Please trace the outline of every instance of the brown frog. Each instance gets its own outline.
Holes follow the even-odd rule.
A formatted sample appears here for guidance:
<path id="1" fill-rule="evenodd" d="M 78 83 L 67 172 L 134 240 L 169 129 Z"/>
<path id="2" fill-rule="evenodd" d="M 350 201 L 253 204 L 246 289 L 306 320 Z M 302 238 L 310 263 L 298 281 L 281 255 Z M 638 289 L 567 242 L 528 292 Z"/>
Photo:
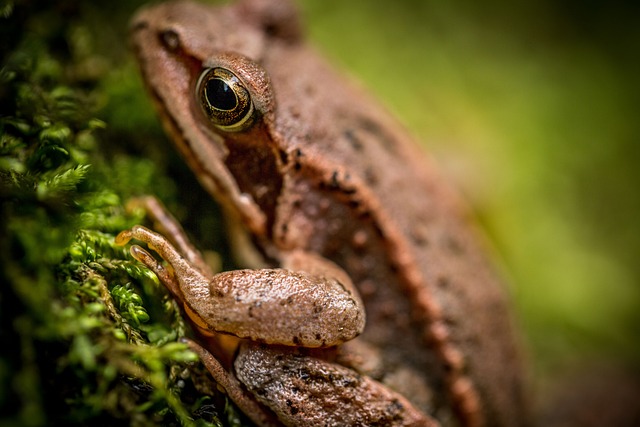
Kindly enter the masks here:
<path id="1" fill-rule="evenodd" d="M 505 290 L 489 264 L 465 206 L 404 129 L 368 95 L 333 70 L 318 53 L 304 42 L 296 9 L 287 1 L 246 0 L 223 7 L 186 2 L 168 3 L 141 10 L 132 22 L 132 37 L 142 74 L 169 134 L 204 187 L 220 202 L 248 269 L 212 275 L 173 220 L 152 200 L 147 204 L 173 242 L 140 226 L 121 233 L 117 240 L 123 243 L 134 237 L 148 243 L 172 268 L 165 268 L 140 247 L 132 246 L 134 256 L 153 269 L 182 305 L 207 349 L 191 343 L 216 379 L 245 413 L 261 425 L 426 425 L 515 426 L 524 424 L 526 409 L 521 361 Z M 243 340 L 231 343 L 221 333 L 235 335 Z"/>

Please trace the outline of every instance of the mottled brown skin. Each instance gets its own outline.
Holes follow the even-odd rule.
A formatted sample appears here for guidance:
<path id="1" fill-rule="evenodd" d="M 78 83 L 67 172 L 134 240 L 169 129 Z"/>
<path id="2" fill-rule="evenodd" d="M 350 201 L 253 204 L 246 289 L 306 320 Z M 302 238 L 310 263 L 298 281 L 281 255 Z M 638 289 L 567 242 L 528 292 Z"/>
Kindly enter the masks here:
<path id="1" fill-rule="evenodd" d="M 372 373 L 378 381 L 391 384 L 418 407 L 447 425 L 486 426 L 522 426 L 526 419 L 521 361 L 505 292 L 471 226 L 466 209 L 407 133 L 373 99 L 333 71 L 301 38 L 296 14 L 287 2 L 248 0 L 222 8 L 189 3 L 167 3 L 141 12 L 132 24 L 133 40 L 145 80 L 155 100 L 170 135 L 202 183 L 220 202 L 235 226 L 244 231 L 267 263 L 279 267 L 287 254 L 294 250 L 320 255 L 344 269 L 358 289 L 366 307 L 366 328 L 358 340 L 377 350 L 384 371 Z M 204 67 L 214 64 L 232 68 L 251 90 L 258 115 L 250 127 L 240 132 L 223 132 L 209 124 L 194 95 L 196 82 Z M 415 381 L 393 381 L 407 374 Z"/>
<path id="2" fill-rule="evenodd" d="M 325 363 L 320 359 L 304 357 L 299 349 L 280 348 L 277 356 L 273 357 L 271 349 L 266 346 L 252 343 L 243 343 L 247 347 L 252 347 L 252 351 L 240 352 L 235 362 L 238 378 L 261 402 L 268 403 L 264 396 L 268 396 L 273 410 L 285 425 L 312 425 L 413 426 L 436 427 L 438 423 L 423 419 L 417 412 L 405 410 L 411 405 L 404 397 L 378 384 L 367 376 L 354 375 L 353 371 L 338 364 Z M 289 390 L 300 390 L 293 395 Z"/>

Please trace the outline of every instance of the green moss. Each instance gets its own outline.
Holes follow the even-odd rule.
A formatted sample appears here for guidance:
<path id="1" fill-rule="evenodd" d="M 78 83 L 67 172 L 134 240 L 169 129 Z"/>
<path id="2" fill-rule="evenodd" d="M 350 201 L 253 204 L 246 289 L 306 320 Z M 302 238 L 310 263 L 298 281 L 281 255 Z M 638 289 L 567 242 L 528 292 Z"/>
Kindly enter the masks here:
<path id="1" fill-rule="evenodd" d="M 178 308 L 152 273 L 131 258 L 125 248 L 114 245 L 115 233 L 144 221 L 144 211 L 125 209 L 126 201 L 140 194 L 153 194 L 170 199 L 175 192 L 173 184 L 159 173 L 154 161 L 125 154 L 128 139 L 147 138 L 159 145 L 166 142 L 144 133 L 123 135 L 119 129 L 132 130 L 112 118 L 123 120 L 130 105 L 104 110 L 114 91 L 105 86 L 120 69 L 112 68 L 119 51 L 100 56 L 91 52 L 97 36 L 92 27 L 90 6 L 68 2 L 44 8 L 20 4 L 4 6 L 1 27 L 10 29 L 12 45 L 3 51 L 0 128 L 0 255 L 2 286 L 0 297 L 1 335 L 4 349 L 0 361 L 0 425 L 40 426 L 45 425 L 221 425 L 220 416 L 227 423 L 237 422 L 237 416 L 197 363 L 197 357 L 176 339 L 186 332 Z"/>

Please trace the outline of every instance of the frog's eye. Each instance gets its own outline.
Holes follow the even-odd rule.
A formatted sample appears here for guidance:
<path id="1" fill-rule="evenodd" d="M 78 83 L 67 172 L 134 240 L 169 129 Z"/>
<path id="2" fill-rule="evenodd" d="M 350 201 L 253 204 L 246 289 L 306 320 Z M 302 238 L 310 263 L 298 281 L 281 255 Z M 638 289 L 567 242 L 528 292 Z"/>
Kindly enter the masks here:
<path id="1" fill-rule="evenodd" d="M 249 91 L 235 74 L 225 68 L 217 67 L 204 70 L 199 79 L 196 88 L 198 99 L 205 113 L 215 126 L 225 131 L 240 131 L 251 125 L 254 114 L 254 108 Z"/>

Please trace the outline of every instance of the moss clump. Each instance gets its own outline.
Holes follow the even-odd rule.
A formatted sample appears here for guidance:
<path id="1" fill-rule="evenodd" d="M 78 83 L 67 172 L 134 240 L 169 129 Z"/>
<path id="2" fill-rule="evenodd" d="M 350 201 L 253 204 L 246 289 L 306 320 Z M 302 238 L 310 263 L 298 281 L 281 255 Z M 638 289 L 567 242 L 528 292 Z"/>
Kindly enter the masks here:
<path id="1" fill-rule="evenodd" d="M 125 249 L 114 244 L 114 236 L 123 229 L 144 221 L 144 211 L 124 209 L 127 200 L 135 195 L 152 193 L 170 200 L 175 193 L 172 184 L 155 167 L 164 161 L 148 161 L 162 149 L 150 150 L 138 158 L 127 155 L 124 146 L 142 149 L 131 141 L 136 138 L 158 139 L 140 117 L 138 135 L 126 134 L 127 125 L 117 119 L 128 115 L 107 101 L 123 96 L 115 87 L 137 84 L 128 64 L 118 65 L 119 49 L 94 54 L 98 42 L 91 30 L 99 16 L 90 6 L 72 2 L 61 2 L 46 7 L 8 3 L 0 5 L 3 45 L 0 51 L 0 270 L 0 335 L 3 349 L 0 358 L 0 425 L 221 425 L 220 416 L 226 424 L 238 424 L 237 417 L 199 364 L 195 355 L 175 340 L 185 333 L 185 326 L 176 305 L 152 273 L 131 258 Z M 126 26 L 127 7 L 118 6 L 123 20 L 99 30 L 112 36 Z M 126 76 L 116 85 L 114 75 Z M 122 109 L 139 107 L 130 103 Z"/>

